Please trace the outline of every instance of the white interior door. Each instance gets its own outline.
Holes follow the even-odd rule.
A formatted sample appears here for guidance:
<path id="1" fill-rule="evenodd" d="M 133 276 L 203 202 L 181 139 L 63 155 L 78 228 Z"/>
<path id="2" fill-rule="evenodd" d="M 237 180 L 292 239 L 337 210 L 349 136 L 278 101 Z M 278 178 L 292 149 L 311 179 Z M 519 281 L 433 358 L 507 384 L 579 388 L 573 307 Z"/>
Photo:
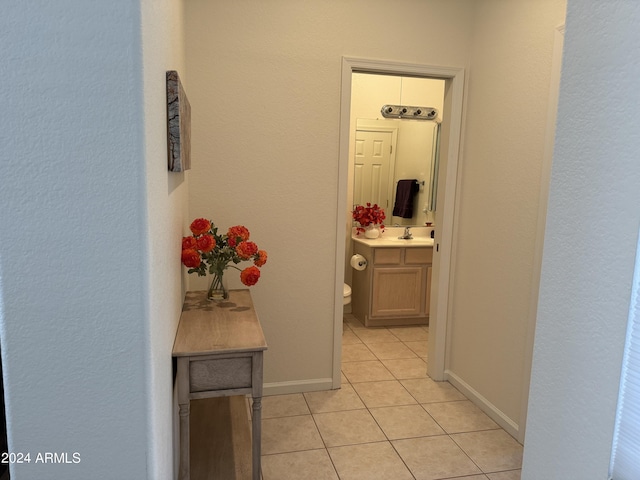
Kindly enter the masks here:
<path id="1" fill-rule="evenodd" d="M 354 202 L 358 205 L 364 205 L 368 202 L 378 205 L 387 211 L 391 207 L 393 178 L 392 155 L 394 147 L 393 142 L 393 132 L 386 131 L 357 130 L 355 140 Z"/>

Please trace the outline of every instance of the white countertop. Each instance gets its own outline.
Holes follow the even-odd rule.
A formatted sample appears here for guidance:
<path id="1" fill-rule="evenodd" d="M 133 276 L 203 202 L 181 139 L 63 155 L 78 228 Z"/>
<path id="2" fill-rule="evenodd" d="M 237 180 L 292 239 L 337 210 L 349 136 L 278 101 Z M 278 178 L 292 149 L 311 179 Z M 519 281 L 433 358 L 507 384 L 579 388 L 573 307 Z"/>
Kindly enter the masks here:
<path id="1" fill-rule="evenodd" d="M 407 240 L 397 238 L 404 233 L 404 227 L 386 227 L 384 231 L 380 237 L 373 239 L 366 238 L 363 233 L 357 235 L 354 230 L 352 234 L 352 239 L 357 242 L 361 243 L 370 247 L 386 248 L 391 247 L 403 248 L 410 247 L 433 247 L 434 243 L 434 239 L 430 238 L 432 228 L 428 227 L 417 227 L 410 229 L 414 238 Z"/>
<path id="2" fill-rule="evenodd" d="M 404 240 L 380 237 L 376 239 L 369 239 L 362 235 L 352 237 L 354 241 L 373 247 L 381 248 L 390 247 L 433 247 L 434 243 L 434 239 L 428 238 L 416 238 L 408 240 Z"/>

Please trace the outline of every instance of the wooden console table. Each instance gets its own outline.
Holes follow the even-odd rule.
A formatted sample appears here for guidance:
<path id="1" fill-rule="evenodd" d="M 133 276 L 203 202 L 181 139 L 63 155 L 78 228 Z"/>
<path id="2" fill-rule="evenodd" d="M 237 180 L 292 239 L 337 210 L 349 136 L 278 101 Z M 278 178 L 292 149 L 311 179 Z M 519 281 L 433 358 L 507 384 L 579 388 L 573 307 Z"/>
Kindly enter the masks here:
<path id="1" fill-rule="evenodd" d="M 253 398 L 252 411 L 252 480 L 260 480 L 261 430 L 261 405 L 263 374 L 263 353 L 267 345 L 248 290 L 230 290 L 228 301 L 220 303 L 206 301 L 206 291 L 187 292 L 173 348 L 173 357 L 177 357 L 177 382 L 180 423 L 180 457 L 179 480 L 190 480 L 190 400 L 226 396 L 251 394 Z"/>

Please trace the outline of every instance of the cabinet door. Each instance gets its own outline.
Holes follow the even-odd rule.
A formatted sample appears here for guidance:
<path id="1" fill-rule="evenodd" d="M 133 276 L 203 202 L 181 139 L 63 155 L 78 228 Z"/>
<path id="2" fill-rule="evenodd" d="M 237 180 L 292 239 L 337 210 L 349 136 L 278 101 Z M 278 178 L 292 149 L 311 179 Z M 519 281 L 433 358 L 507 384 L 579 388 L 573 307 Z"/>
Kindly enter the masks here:
<path id="1" fill-rule="evenodd" d="M 424 267 L 376 267 L 373 271 L 373 277 L 371 311 L 371 317 L 420 315 L 423 296 L 423 283 Z"/>

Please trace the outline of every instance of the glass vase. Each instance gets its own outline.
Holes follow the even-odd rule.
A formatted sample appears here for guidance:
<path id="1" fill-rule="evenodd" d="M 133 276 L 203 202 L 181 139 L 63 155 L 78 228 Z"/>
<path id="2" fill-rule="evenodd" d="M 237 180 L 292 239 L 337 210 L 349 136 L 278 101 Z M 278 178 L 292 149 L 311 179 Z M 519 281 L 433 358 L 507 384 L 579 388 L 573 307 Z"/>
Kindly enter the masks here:
<path id="1" fill-rule="evenodd" d="M 229 295 L 228 290 L 224 276 L 222 271 L 213 273 L 211 283 L 207 293 L 207 299 L 210 301 L 219 302 L 223 302 L 228 300 Z"/>

